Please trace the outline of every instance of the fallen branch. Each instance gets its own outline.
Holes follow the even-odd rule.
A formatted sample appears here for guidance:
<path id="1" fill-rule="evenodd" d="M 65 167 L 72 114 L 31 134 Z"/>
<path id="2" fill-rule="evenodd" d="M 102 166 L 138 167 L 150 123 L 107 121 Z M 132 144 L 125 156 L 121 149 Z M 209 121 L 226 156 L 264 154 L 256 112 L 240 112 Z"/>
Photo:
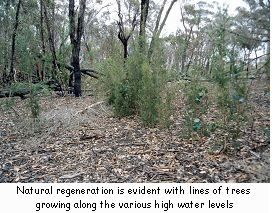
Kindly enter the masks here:
<path id="1" fill-rule="evenodd" d="M 75 116 L 79 114 L 79 113 L 83 113 L 87 110 L 101 104 L 105 102 L 106 101 L 102 101 L 95 103 L 86 107 L 86 108 L 76 112 L 73 116 Z"/>
<path id="2" fill-rule="evenodd" d="M 100 78 L 94 74 L 90 73 L 87 71 L 82 70 L 81 73 L 89 76 L 97 79 Z"/>
<path id="3" fill-rule="evenodd" d="M 96 75 L 105 75 L 93 69 L 87 68 L 82 68 L 84 69 L 80 69 L 80 71 L 81 73 L 97 79 L 100 77 Z M 60 68 L 63 67 L 70 71 L 71 72 L 75 71 L 74 70 L 74 67 L 70 65 L 66 64 L 58 63 L 58 67 Z M 92 74 L 93 73 L 95 74 Z"/>
<path id="4" fill-rule="evenodd" d="M 20 99 L 25 99 L 26 97 L 24 96 L 30 93 L 30 90 L 26 89 L 22 89 L 17 91 L 12 92 L 8 90 L 4 90 L 0 91 L 0 98 L 11 97 L 17 97 L 15 96 L 22 98 Z"/>

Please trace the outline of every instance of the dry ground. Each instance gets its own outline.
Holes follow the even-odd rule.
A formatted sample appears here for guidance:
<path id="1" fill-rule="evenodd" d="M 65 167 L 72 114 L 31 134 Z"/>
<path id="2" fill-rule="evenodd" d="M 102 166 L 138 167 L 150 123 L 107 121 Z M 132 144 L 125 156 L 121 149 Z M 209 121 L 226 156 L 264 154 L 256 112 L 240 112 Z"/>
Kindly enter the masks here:
<path id="1" fill-rule="evenodd" d="M 238 141 L 240 145 L 239 151 L 231 149 L 224 153 L 214 154 L 210 153 L 210 148 L 221 136 L 221 132 L 215 133 L 208 137 L 200 138 L 196 141 L 184 139 L 181 136 L 183 125 L 183 108 L 182 104 L 177 103 L 173 117 L 173 124 L 169 130 L 160 128 L 148 128 L 143 126 L 138 118 L 129 118 L 119 119 L 112 116 L 111 109 L 104 103 L 100 103 L 91 108 L 84 110 L 87 106 L 98 102 L 93 98 L 88 96 L 78 99 L 70 97 L 52 97 L 41 100 L 43 108 L 41 121 L 40 125 L 32 126 L 32 122 L 27 119 L 26 111 L 24 105 L 26 101 L 16 100 L 17 104 L 12 111 L 0 111 L 0 182 L 270 182 L 269 168 L 270 164 L 269 121 L 269 95 L 265 92 L 268 84 L 256 82 L 253 88 L 251 101 L 254 120 L 254 125 L 251 139 L 251 127 L 242 129 L 243 135 Z"/>

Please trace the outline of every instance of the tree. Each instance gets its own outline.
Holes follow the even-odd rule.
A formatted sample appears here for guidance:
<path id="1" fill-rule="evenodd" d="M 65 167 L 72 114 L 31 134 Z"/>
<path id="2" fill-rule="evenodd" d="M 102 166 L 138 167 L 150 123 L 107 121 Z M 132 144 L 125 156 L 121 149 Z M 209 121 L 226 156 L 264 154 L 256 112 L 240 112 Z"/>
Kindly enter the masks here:
<path id="1" fill-rule="evenodd" d="M 41 0 L 43 1 L 41 2 L 43 7 L 45 22 L 48 34 L 48 37 L 49 45 L 52 57 L 52 78 L 56 78 L 58 67 L 57 57 L 56 50 L 54 42 L 54 32 L 52 28 L 51 27 L 50 21 L 46 4 L 45 5 L 45 0 Z M 43 36 L 43 34 L 40 35 Z M 40 38 L 43 39 L 43 37 Z M 43 43 L 43 40 L 42 41 Z"/>
<path id="2" fill-rule="evenodd" d="M 45 57 L 46 51 L 45 41 L 44 26 L 44 9 L 43 0 L 40 0 L 40 33 L 41 43 L 42 53 L 42 57 Z M 38 75 L 39 80 L 43 81 L 45 76 L 45 67 L 44 62 L 42 62 L 41 71 Z"/>
<path id="3" fill-rule="evenodd" d="M 137 3 L 138 2 L 131 2 L 133 1 L 125 2 L 126 7 L 128 7 L 128 14 L 127 14 L 131 27 L 130 25 L 130 29 L 126 29 L 128 28 L 125 26 L 126 21 L 125 23 L 122 10 L 121 1 L 119 0 L 117 0 L 118 11 L 118 15 L 119 19 L 117 23 L 118 25 L 119 32 L 118 33 L 118 37 L 120 40 L 123 46 L 123 53 L 124 61 L 125 63 L 127 56 L 128 58 L 128 42 L 130 38 L 134 31 L 137 24 L 137 18 L 139 11 L 139 7 Z M 133 14 L 131 14 L 132 12 L 133 9 Z"/>
<path id="4" fill-rule="evenodd" d="M 183 29 L 183 37 L 181 47 L 181 71 L 180 71 L 182 75 L 187 76 L 190 67 L 194 61 L 195 65 L 204 55 L 201 54 L 205 51 L 202 51 L 206 45 L 204 42 L 206 35 L 206 25 L 207 27 L 212 20 L 208 17 L 213 14 L 210 9 L 213 6 L 202 1 L 195 4 L 189 4 L 181 5 L 180 9 L 181 13 Z"/>
<path id="5" fill-rule="evenodd" d="M 149 0 L 141 0 L 141 6 L 140 21 L 139 38 L 139 45 L 141 53 L 144 53 L 146 49 L 146 23 L 148 15 L 149 9 Z"/>
<path id="6" fill-rule="evenodd" d="M 235 18 L 236 19 L 235 24 L 235 32 L 233 32 L 237 39 L 238 44 L 243 48 L 245 57 L 247 76 L 248 78 L 249 71 L 249 67 L 252 60 L 250 56 L 253 51 L 257 54 L 257 49 L 262 47 L 267 50 L 265 52 L 266 59 L 265 65 L 267 66 L 267 70 L 269 70 L 270 54 L 270 0 L 245 0 L 245 1 L 249 7 L 249 9 L 239 7 L 237 10 L 238 13 Z M 259 58 L 262 56 L 257 56 L 255 58 Z M 257 59 L 256 59 L 256 66 L 257 64 Z"/>
<path id="7" fill-rule="evenodd" d="M 171 10 L 173 6 L 177 1 L 178 0 L 172 0 L 161 23 L 160 23 L 163 11 L 164 11 L 165 3 L 166 5 L 167 0 L 164 0 L 160 10 L 158 14 L 156 22 L 154 32 L 153 30 L 153 34 L 150 45 L 148 52 L 148 57 L 150 60 L 153 53 L 156 40 L 158 39 L 162 31 L 168 17 Z"/>
<path id="8" fill-rule="evenodd" d="M 80 54 L 81 40 L 83 32 L 84 23 L 84 19 L 86 4 L 86 0 L 80 0 L 79 4 L 79 8 L 78 17 L 75 16 L 77 16 L 75 9 L 75 0 L 69 0 L 69 23 L 70 39 L 72 48 L 71 63 L 72 67 L 74 68 L 73 72 L 74 90 L 74 95 L 77 97 L 81 96 L 81 81 L 80 60 Z M 77 17 L 77 25 L 76 23 L 76 19 Z"/>
<path id="9" fill-rule="evenodd" d="M 22 0 L 19 0 L 17 6 L 15 18 L 14 29 L 13 28 L 12 41 L 11 54 L 10 67 L 10 71 L 8 81 L 10 84 L 13 81 L 14 77 L 14 63 L 15 47 L 17 31 L 19 23 L 19 14 L 22 2 Z"/>

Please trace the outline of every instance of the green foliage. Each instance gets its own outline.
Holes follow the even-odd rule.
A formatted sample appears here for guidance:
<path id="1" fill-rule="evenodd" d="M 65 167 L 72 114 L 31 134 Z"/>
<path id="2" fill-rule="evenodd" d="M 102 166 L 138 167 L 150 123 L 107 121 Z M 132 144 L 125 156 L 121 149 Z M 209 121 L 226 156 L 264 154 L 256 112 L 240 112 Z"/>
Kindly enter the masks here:
<path id="1" fill-rule="evenodd" d="M 225 110 L 229 108 L 230 106 L 231 101 L 230 99 L 230 95 L 228 89 L 219 89 L 220 91 L 217 96 L 217 105 L 223 110 Z"/>
<path id="2" fill-rule="evenodd" d="M 187 97 L 188 103 L 192 109 L 193 109 L 197 112 L 204 112 L 207 106 L 207 99 L 208 91 L 206 87 L 201 85 L 201 84 L 196 82 L 192 82 L 191 85 L 190 83 L 186 89 L 187 91 Z"/>
<path id="3" fill-rule="evenodd" d="M 228 76 L 227 75 L 224 71 L 225 70 L 221 70 L 217 69 L 215 72 L 213 77 L 215 82 L 219 85 L 219 87 L 223 88 L 227 87 L 229 80 Z"/>
<path id="4" fill-rule="evenodd" d="M 139 48 L 135 49 L 124 63 L 123 59 L 115 57 L 107 59 L 101 66 L 101 71 L 106 75 L 103 79 L 103 87 L 108 97 L 108 102 L 113 106 L 115 115 L 119 117 L 138 115 L 144 124 L 148 126 L 153 126 L 159 123 L 163 126 L 167 127 L 171 124 L 167 120 L 170 119 L 170 115 L 172 98 L 171 92 L 166 92 L 166 87 L 164 63 L 161 57 L 155 54 L 153 56 L 154 62 L 150 63 L 146 56 L 141 54 Z"/>
<path id="5" fill-rule="evenodd" d="M 171 117 L 173 113 L 173 101 L 175 97 L 174 93 L 174 89 L 176 88 L 172 88 L 171 85 L 168 85 L 161 93 L 161 101 L 159 105 L 158 104 L 158 109 L 159 115 L 158 113 L 159 121 L 159 122 L 161 126 L 169 129 L 171 124 Z"/>
<path id="6" fill-rule="evenodd" d="M 215 132 L 218 128 L 219 130 L 219 124 L 218 126 L 217 122 L 210 122 L 212 123 L 207 123 L 206 126 L 204 133 L 205 136 L 210 136 L 210 134 Z"/>
<path id="7" fill-rule="evenodd" d="M 39 103 L 40 97 L 40 95 L 44 95 L 45 96 L 49 94 L 49 91 L 47 86 L 42 83 L 35 84 L 29 83 L 13 83 L 10 88 L 11 93 L 13 93 L 17 91 L 22 91 L 26 90 L 30 92 L 29 94 L 29 98 L 27 99 L 27 103 L 26 105 L 29 110 L 30 110 L 31 116 L 34 120 L 38 119 L 40 114 L 41 108 Z"/>
<path id="8" fill-rule="evenodd" d="M 142 73 L 143 73 L 142 77 L 141 86 L 139 92 L 139 104 L 140 116 L 143 122 L 149 126 L 153 126 L 157 123 L 158 119 L 158 107 L 161 103 L 161 98 L 159 92 L 159 87 L 155 74 L 150 70 L 150 66 L 146 61 L 142 66 Z"/>
<path id="9" fill-rule="evenodd" d="M 99 91 L 103 92 L 103 94 L 99 94 L 100 96 L 104 96 L 103 95 L 108 97 L 108 102 L 113 105 L 115 103 L 116 95 L 116 94 L 119 89 L 120 85 L 123 81 L 125 78 L 125 74 L 122 61 L 119 58 L 115 57 L 110 57 L 101 63 L 99 67 L 100 72 L 104 74 L 101 78 L 100 81 L 96 82 L 99 83 L 96 85 Z"/>
<path id="10" fill-rule="evenodd" d="M 199 118 L 195 118 L 193 121 L 193 130 L 197 132 L 198 131 L 201 129 L 201 120 Z"/>
<path id="11" fill-rule="evenodd" d="M 192 133 L 195 132 L 201 135 L 204 135 L 206 131 L 205 130 L 206 126 L 205 122 L 203 118 L 205 115 L 208 108 L 208 90 L 207 88 L 196 81 L 192 81 L 190 84 L 185 87 L 186 96 L 187 102 L 186 106 L 185 118 L 184 131 L 183 136 L 187 137 L 188 138 L 192 137 Z"/>
<path id="12" fill-rule="evenodd" d="M 1 100 L 0 104 L 0 108 L 4 110 L 5 111 L 10 111 L 15 105 L 15 100 L 11 98 L 7 98 L 9 99 L 5 99 Z"/>
<path id="13" fill-rule="evenodd" d="M 134 110 L 132 106 L 133 106 L 133 101 L 130 85 L 130 83 L 126 80 L 117 85 L 117 87 L 112 95 L 109 100 L 114 105 L 115 113 L 117 116 L 121 117 L 133 115 L 133 112 Z"/>

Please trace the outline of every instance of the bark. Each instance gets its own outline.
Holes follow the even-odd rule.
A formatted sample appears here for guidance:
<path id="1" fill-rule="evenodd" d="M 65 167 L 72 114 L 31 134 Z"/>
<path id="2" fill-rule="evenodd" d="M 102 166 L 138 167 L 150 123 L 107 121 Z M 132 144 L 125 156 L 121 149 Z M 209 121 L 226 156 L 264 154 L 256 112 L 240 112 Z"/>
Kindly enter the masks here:
<path id="1" fill-rule="evenodd" d="M 139 45 L 141 53 L 144 53 L 146 48 L 145 46 L 146 44 L 146 23 L 148 15 L 149 7 L 149 0 L 141 0 L 141 8 L 140 21 L 139 38 Z"/>
<path id="2" fill-rule="evenodd" d="M 17 31 L 19 23 L 19 15 L 20 9 L 22 2 L 22 0 L 19 0 L 17 6 L 16 12 L 15 21 L 12 37 L 12 41 L 11 54 L 11 59 L 10 70 L 8 82 L 9 84 L 13 81 L 14 77 L 14 60 L 15 50 L 15 46 Z"/>
<path id="3" fill-rule="evenodd" d="M 77 27 L 75 21 L 76 16 L 75 11 L 75 0 L 69 0 L 69 16 L 70 34 L 70 38 L 71 42 L 72 50 L 71 64 L 74 69 L 73 74 L 73 81 L 74 93 L 76 97 L 80 97 L 82 95 L 81 92 L 81 81 L 80 60 L 80 52 L 81 40 L 83 32 L 84 24 L 84 17 L 86 5 L 86 0 L 80 0 L 79 5 L 79 11 L 77 21 Z"/>

